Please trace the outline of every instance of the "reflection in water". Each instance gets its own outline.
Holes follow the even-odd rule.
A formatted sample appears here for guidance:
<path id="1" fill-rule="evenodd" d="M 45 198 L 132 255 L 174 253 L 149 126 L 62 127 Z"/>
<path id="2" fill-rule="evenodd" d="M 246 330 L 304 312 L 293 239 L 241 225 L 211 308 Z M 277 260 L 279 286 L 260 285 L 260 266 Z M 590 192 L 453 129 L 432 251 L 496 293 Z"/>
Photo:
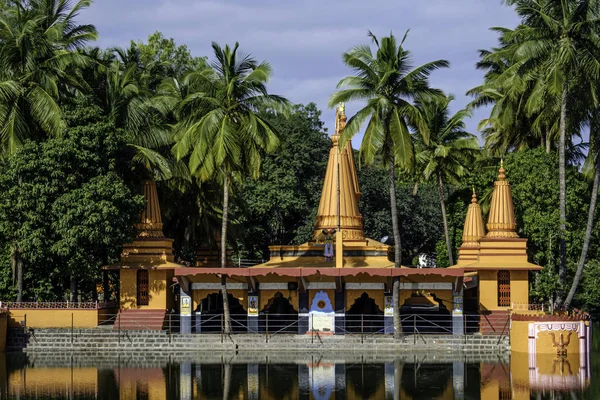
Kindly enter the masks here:
<path id="1" fill-rule="evenodd" d="M 459 356 L 447 355 L 344 355 L 273 354 L 269 356 L 244 354 L 226 356 L 207 354 L 200 359 L 180 360 L 150 358 L 143 360 L 125 355 L 97 358 L 73 355 L 38 355 L 11 354 L 0 356 L 0 398 L 29 399 L 157 399 L 372 399 L 438 399 L 442 400 L 481 399 L 598 399 L 598 384 L 590 381 L 589 369 L 581 370 L 580 364 L 568 359 L 559 362 L 543 359 L 532 360 L 514 354 L 510 362 L 491 355 L 488 360 L 470 358 L 466 361 Z"/>

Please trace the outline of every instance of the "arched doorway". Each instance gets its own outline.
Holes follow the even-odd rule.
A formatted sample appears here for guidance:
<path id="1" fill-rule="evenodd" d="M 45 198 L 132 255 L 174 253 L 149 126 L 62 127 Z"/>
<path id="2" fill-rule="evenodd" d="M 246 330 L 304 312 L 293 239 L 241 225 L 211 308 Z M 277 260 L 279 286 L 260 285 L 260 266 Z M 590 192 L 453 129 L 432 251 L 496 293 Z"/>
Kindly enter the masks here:
<path id="1" fill-rule="evenodd" d="M 298 328 L 297 324 L 298 318 L 298 311 L 295 310 L 289 299 L 283 296 L 282 292 L 276 292 L 274 296 L 270 299 L 266 305 L 259 313 L 259 332 L 282 333 L 298 333 Z"/>
<path id="2" fill-rule="evenodd" d="M 437 294 L 421 291 L 417 291 L 408 298 L 400 308 L 403 332 L 408 334 L 421 333 L 446 334 L 452 334 L 452 317 L 451 313 L 442 300 L 435 295 Z"/>
<path id="3" fill-rule="evenodd" d="M 346 311 L 346 331 L 349 333 L 384 333 L 384 313 L 377 305 L 374 299 L 373 299 L 365 292 L 363 292 L 360 297 L 356 298 L 353 305 Z"/>
<path id="4" fill-rule="evenodd" d="M 223 295 L 218 291 L 217 293 L 212 293 L 202 300 L 195 311 L 201 313 L 202 319 L 201 332 L 205 333 L 221 332 L 222 326 L 221 322 L 223 313 Z M 231 321 L 231 326 L 232 332 L 236 332 L 243 333 L 247 332 L 247 312 L 237 298 L 228 293 L 228 299 Z"/>

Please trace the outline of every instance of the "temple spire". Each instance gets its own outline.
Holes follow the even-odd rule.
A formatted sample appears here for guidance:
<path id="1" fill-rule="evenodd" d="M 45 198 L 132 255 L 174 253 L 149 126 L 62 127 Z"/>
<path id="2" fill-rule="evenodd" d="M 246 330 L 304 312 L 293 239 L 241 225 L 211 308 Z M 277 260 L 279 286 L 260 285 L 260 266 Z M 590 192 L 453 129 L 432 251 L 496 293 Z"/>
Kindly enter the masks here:
<path id="1" fill-rule="evenodd" d="M 487 226 L 488 233 L 486 237 L 491 238 L 517 238 L 516 227 L 516 222 L 510 184 L 506 179 L 505 171 L 502 159 L 497 180 L 494 182 L 494 186 Z"/>
<path id="2" fill-rule="evenodd" d="M 160 208 L 158 198 L 156 184 L 154 180 L 145 180 L 142 185 L 142 192 L 146 202 L 145 208 L 141 213 L 139 222 L 134 225 L 138 232 L 138 237 L 149 237 L 164 238 L 164 235 L 162 231 L 163 226 Z"/>
<path id="3" fill-rule="evenodd" d="M 335 133 L 332 137 L 332 147 L 330 151 L 323 187 L 316 220 L 314 236 L 318 236 L 324 229 L 337 229 L 339 224 L 344 240 L 364 240 L 362 221 L 362 217 L 359 212 L 358 203 L 361 193 L 360 193 L 352 149 L 350 141 L 347 142 L 343 149 L 340 148 L 340 137 L 346 125 L 345 109 L 342 102 L 336 109 Z"/>
<path id="4" fill-rule="evenodd" d="M 481 209 L 479 205 L 474 186 L 471 203 L 468 208 L 465 220 L 462 238 L 462 247 L 479 247 L 479 239 L 485 236 L 484 223 Z"/>

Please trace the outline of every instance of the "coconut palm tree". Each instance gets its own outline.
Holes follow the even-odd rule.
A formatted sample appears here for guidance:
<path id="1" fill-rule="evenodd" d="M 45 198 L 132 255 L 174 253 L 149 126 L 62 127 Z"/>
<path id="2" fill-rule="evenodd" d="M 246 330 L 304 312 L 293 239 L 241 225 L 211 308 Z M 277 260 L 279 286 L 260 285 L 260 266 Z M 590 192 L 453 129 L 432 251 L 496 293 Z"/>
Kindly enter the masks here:
<path id="1" fill-rule="evenodd" d="M 473 162 L 480 149 L 479 143 L 476 136 L 467 132 L 465 126 L 464 119 L 470 115 L 467 110 L 461 110 L 450 117 L 449 104 L 454 100 L 454 96 L 438 97 L 429 97 L 416 100 L 416 105 L 427 124 L 429 132 L 429 142 L 425 142 L 422 136 L 416 128 L 413 135 L 415 142 L 417 179 L 425 181 L 434 180 L 438 187 L 446 243 L 450 265 L 454 265 L 453 254 L 453 247 L 450 241 L 445 201 L 445 183 L 459 184 L 462 177 L 469 173 L 469 167 Z"/>
<path id="2" fill-rule="evenodd" d="M 65 89 L 78 89 L 85 86 L 74 71 L 89 64 L 89 58 L 75 50 L 97 37 L 97 33 L 93 25 L 78 25 L 75 19 L 80 11 L 90 5 L 90 0 L 79 0 L 72 8 L 69 0 L 32 0 L 27 2 L 17 1 L 0 14 L 0 152 L 5 155 L 14 153 L 25 140 L 60 135 L 65 127 L 58 101 Z"/>
<path id="3" fill-rule="evenodd" d="M 537 79 L 531 94 L 527 100 L 527 107 L 531 110 L 544 103 L 548 97 L 553 97 L 559 106 L 558 146 L 559 158 L 559 202 L 560 224 L 560 251 L 559 284 L 564 287 L 566 280 L 566 164 L 567 132 L 570 121 L 577 124 L 573 119 L 573 109 L 569 103 L 582 82 L 586 82 L 592 90 L 600 78 L 600 41 L 597 34 L 600 23 L 597 0 L 562 1 L 554 0 L 505 0 L 506 4 L 513 6 L 521 19 L 521 24 L 515 29 L 504 33 L 508 42 L 513 44 L 514 57 L 513 64 L 505 74 L 515 75 Z M 560 293 L 556 303 L 561 303 L 563 299 Z"/>
<path id="4" fill-rule="evenodd" d="M 600 122 L 598 119 L 598 109 L 591 114 L 590 123 L 590 145 L 587 158 L 583 170 L 586 175 L 593 176 L 592 190 L 588 212 L 588 217 L 583 244 L 575 275 L 570 289 L 564 303 L 566 307 L 570 306 L 578 287 L 586 261 L 592 234 L 594 227 L 594 219 L 600 183 Z"/>
<path id="5" fill-rule="evenodd" d="M 260 174 L 262 154 L 275 150 L 279 144 L 278 132 L 257 113 L 265 107 L 277 111 L 286 111 L 288 104 L 285 98 L 267 93 L 266 84 L 271 75 L 271 67 L 266 61 L 259 64 L 249 55 L 238 53 L 239 44 L 222 47 L 213 41 L 212 46 L 215 58 L 211 65 L 192 72 L 186 76 L 185 81 L 188 91 L 179 106 L 180 121 L 175 127 L 175 144 L 172 150 L 179 160 L 189 155 L 189 168 L 191 173 L 203 181 L 215 179 L 221 183 L 223 190 L 222 225 L 221 230 L 221 267 L 225 268 L 227 249 L 227 231 L 229 204 L 229 192 L 235 180 L 245 176 L 256 178 Z M 231 332 L 225 274 L 222 278 L 222 289 L 225 326 L 225 333 Z"/>
<path id="6" fill-rule="evenodd" d="M 354 75 L 342 79 L 336 86 L 341 89 L 329 98 L 329 106 L 333 106 L 340 102 L 359 100 L 366 101 L 366 105 L 350 118 L 342 134 L 342 146 L 356 134 L 365 121 L 368 121 L 359 152 L 361 160 L 367 163 L 373 163 L 378 154 L 389 171 L 389 186 L 395 253 L 395 267 L 399 268 L 401 264 L 401 242 L 396 200 L 395 178 L 395 170 L 398 166 L 411 167 L 414 161 L 414 150 L 408 124 L 412 123 L 418 127 L 424 141 L 428 144 L 429 134 L 426 122 L 412 102 L 417 96 L 436 95 L 440 92 L 429 88 L 428 77 L 433 70 L 450 66 L 446 60 L 433 61 L 412 69 L 410 52 L 403 47 L 408 31 L 399 44 L 393 34 L 382 38 L 381 42 L 369 31 L 369 36 L 377 48 L 374 56 L 370 47 L 363 45 L 355 47 L 342 55 L 346 65 L 353 69 Z M 399 294 L 399 281 L 395 280 L 393 288 L 395 337 L 400 336 Z"/>

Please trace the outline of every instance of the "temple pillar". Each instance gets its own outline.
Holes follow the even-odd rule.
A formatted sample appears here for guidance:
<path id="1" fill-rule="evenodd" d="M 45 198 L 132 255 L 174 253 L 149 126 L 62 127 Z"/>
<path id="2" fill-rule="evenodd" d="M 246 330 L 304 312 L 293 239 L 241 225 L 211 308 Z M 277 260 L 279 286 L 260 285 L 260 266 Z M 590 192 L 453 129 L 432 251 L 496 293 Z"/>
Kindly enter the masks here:
<path id="1" fill-rule="evenodd" d="M 335 317 L 334 332 L 338 334 L 343 334 L 346 332 L 345 329 L 345 291 L 342 289 L 335 291 L 335 296 L 334 300 L 335 306 L 334 308 L 335 312 Z"/>
<path id="2" fill-rule="evenodd" d="M 259 296 L 258 292 L 248 291 L 247 322 L 247 333 L 259 333 L 258 315 L 259 317 Z"/>
<path id="3" fill-rule="evenodd" d="M 298 311 L 299 309 L 298 316 L 298 334 L 306 334 L 309 330 L 309 298 L 307 290 L 298 293 L 299 306 Z"/>
<path id="4" fill-rule="evenodd" d="M 305 364 L 298 364 L 298 379 L 299 395 L 299 399 L 309 399 L 311 390 L 310 380 L 309 367 Z"/>
<path id="5" fill-rule="evenodd" d="M 395 305 L 393 301 L 393 297 L 390 293 L 386 293 L 384 297 L 384 334 L 394 334 L 394 324 L 393 319 L 394 307 L 399 305 Z"/>
<path id="6" fill-rule="evenodd" d="M 386 399 L 394 399 L 395 387 L 395 362 L 386 362 L 384 365 L 384 373 L 385 395 Z"/>
<path id="7" fill-rule="evenodd" d="M 454 283 L 452 293 L 453 297 L 452 320 L 452 329 L 453 335 L 463 335 L 466 333 L 464 327 L 463 302 L 463 295 L 462 280 L 460 280 L 459 283 Z"/>
<path id="8" fill-rule="evenodd" d="M 180 334 L 187 334 L 191 333 L 192 323 L 192 298 L 190 294 L 191 290 L 185 291 L 183 287 L 180 287 Z M 198 325 L 198 323 L 195 324 Z"/>
<path id="9" fill-rule="evenodd" d="M 247 384 L 248 400 L 258 400 L 260 391 L 259 390 L 259 364 L 247 364 Z"/>
<path id="10" fill-rule="evenodd" d="M 464 388 L 465 366 L 464 362 L 460 361 L 461 362 L 453 362 L 453 382 L 454 400 L 465 400 Z"/>
<path id="11" fill-rule="evenodd" d="M 346 398 L 346 367 L 345 363 L 336 363 L 334 367 L 335 369 L 335 398 Z"/>
<path id="12" fill-rule="evenodd" d="M 179 391 L 180 395 L 180 400 L 192 400 L 192 363 L 180 363 L 180 387 Z"/>

